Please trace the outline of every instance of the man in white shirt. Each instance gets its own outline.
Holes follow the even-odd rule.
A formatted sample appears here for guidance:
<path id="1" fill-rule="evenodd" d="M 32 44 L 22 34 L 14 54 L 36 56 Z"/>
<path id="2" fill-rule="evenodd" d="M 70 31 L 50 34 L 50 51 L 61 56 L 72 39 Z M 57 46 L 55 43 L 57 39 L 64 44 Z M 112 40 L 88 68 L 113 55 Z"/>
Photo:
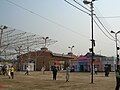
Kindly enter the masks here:
<path id="1" fill-rule="evenodd" d="M 70 81 L 69 80 L 70 72 L 70 68 L 71 67 L 67 66 L 66 71 L 66 82 Z"/>

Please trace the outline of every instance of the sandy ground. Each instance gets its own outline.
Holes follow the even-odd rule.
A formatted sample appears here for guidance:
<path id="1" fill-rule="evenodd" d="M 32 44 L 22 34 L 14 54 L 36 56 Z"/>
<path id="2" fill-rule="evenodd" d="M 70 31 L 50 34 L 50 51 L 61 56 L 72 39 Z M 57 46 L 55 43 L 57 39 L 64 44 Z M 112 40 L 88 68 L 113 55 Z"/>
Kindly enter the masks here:
<path id="1" fill-rule="evenodd" d="M 44 75 L 40 71 L 38 72 L 30 72 L 30 75 L 24 75 L 25 72 L 15 72 L 15 78 L 13 79 L 8 79 L 8 76 L 0 76 L 0 90 L 115 90 L 115 77 L 114 72 L 111 72 L 109 76 L 110 77 L 106 77 L 105 78 L 104 73 L 98 73 L 98 75 L 94 75 L 94 82 L 95 83 L 91 84 L 91 77 L 90 73 L 86 73 L 78 72 L 70 73 L 70 78 L 69 82 L 65 82 L 65 73 L 64 71 L 60 72 L 58 72 L 57 79 L 58 80 L 54 81 L 52 79 L 52 73 L 50 71 L 46 71 Z"/>

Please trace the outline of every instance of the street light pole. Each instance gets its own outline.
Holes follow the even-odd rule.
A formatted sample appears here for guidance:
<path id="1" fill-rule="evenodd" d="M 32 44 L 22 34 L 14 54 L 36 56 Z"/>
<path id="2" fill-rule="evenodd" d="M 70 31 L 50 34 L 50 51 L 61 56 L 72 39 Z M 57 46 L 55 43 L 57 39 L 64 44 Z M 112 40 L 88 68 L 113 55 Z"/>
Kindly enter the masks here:
<path id="1" fill-rule="evenodd" d="M 67 47 L 71 49 L 71 54 L 72 52 L 73 47 L 74 49 L 74 44 L 72 47 Z"/>
<path id="2" fill-rule="evenodd" d="M 0 31 L 1 29 L 0 36 L 0 49 L 2 45 L 2 40 L 3 30 L 9 28 L 6 26 L 2 26 L 4 25 L 0 26 Z"/>
<path id="3" fill-rule="evenodd" d="M 112 31 L 110 32 L 115 34 L 115 38 L 116 48 L 116 60 L 117 70 L 119 66 L 119 57 L 118 52 L 119 48 L 117 44 L 117 40 L 118 42 L 117 38 L 117 34 L 120 33 L 120 31 L 116 32 Z"/>
<path id="4" fill-rule="evenodd" d="M 50 38 L 48 37 L 42 37 L 45 41 L 45 46 L 43 47 L 46 47 L 46 42 L 47 44 L 46 40 Z"/>
<path id="5" fill-rule="evenodd" d="M 91 23 L 92 37 L 91 41 L 92 43 L 92 48 L 90 48 L 91 53 L 92 51 L 91 61 L 92 59 L 91 64 L 91 83 L 93 83 L 93 68 L 94 70 L 93 66 L 94 58 L 93 60 L 94 55 L 94 51 L 95 41 L 93 38 L 94 38 L 93 31 L 93 14 L 94 16 L 93 11 L 94 11 L 93 8 L 94 8 L 93 5 L 93 1 L 96 1 L 94 0 L 90 1 L 84 0 L 83 3 L 86 4 L 90 4 L 91 8 L 90 6 L 91 10 Z"/>
<path id="6" fill-rule="evenodd" d="M 71 52 L 68 53 L 68 55 L 70 55 L 72 59 L 73 54 L 72 51 L 72 49 L 76 46 L 72 45 L 74 46 L 69 47 L 71 46 L 67 47 L 70 48 Z M 71 60 L 69 58 L 68 65 L 66 65 L 71 67 Z"/>
<path id="7" fill-rule="evenodd" d="M 47 49 L 46 44 L 47 43 L 47 39 L 49 39 L 49 37 L 42 37 L 43 40 L 44 38 L 44 44 L 45 44 L 43 48 L 44 48 L 46 52 Z M 45 57 L 43 55 L 43 66 L 42 67 L 46 66 L 45 65 L 45 61 L 44 63 L 45 59 L 44 61 Z M 42 53 L 44 53 L 43 51 Z"/>
<path id="8" fill-rule="evenodd" d="M 93 65 L 93 63 L 94 59 L 93 61 L 94 51 L 94 45 L 93 32 L 93 3 L 91 2 L 90 6 L 91 4 L 91 23 L 92 35 L 92 41 L 91 39 L 92 43 L 92 60 L 91 64 L 92 68 L 91 66 L 92 69 L 92 72 L 91 83 L 93 83 L 93 68 L 94 70 Z"/>

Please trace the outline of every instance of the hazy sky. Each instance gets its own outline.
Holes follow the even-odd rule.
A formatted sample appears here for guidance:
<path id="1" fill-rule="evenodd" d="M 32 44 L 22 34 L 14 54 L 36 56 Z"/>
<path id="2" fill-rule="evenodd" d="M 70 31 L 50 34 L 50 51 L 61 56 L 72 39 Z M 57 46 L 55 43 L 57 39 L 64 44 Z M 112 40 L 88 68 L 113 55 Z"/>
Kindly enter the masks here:
<path id="1" fill-rule="evenodd" d="M 70 5 L 63 0 L 4 0 L 0 0 L 0 24 L 4 25 L 24 31 L 33 33 L 44 37 L 48 36 L 50 38 L 58 41 L 58 42 L 48 47 L 49 49 L 55 53 L 67 53 L 71 50 L 67 47 L 74 45 L 75 46 L 73 49 L 73 53 L 77 55 L 86 54 L 91 46 L 91 40 L 90 42 L 91 36 L 91 20 L 90 16 L 84 13 Z M 99 18 L 101 21 L 105 26 L 109 32 L 112 30 L 116 32 L 120 30 L 120 0 L 98 0 L 94 2 L 94 8 L 95 14 L 99 17 L 111 17 L 118 16 L 118 18 Z M 95 53 L 110 56 L 115 56 L 115 42 L 113 41 L 103 34 L 101 30 L 94 24 L 94 39 L 96 40 Z M 82 9 L 82 7 L 78 5 L 72 0 L 67 0 L 70 2 Z M 89 5 L 84 5 L 82 1 L 83 0 L 76 0 L 86 7 L 89 9 Z M 108 36 L 112 38 L 101 25 L 100 26 L 102 29 Z M 118 35 L 118 39 L 120 39 L 120 35 Z M 19 6 L 20 6 L 24 7 L 25 8 L 21 8 Z M 20 5 L 18 6 L 14 5 L 16 4 Z M 30 12 L 26 10 L 30 10 L 32 12 Z M 15 4 L 9 2 L 11 1 Z"/>

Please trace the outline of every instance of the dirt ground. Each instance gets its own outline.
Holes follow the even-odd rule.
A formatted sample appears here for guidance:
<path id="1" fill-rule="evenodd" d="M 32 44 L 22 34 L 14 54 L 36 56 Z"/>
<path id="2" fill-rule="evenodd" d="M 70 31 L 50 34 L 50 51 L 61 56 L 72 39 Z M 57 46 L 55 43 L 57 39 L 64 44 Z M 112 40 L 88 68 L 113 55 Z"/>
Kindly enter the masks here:
<path id="1" fill-rule="evenodd" d="M 24 75 L 25 72 L 15 72 L 15 78 L 13 79 L 8 79 L 8 76 L 0 76 L 0 90 L 115 90 L 115 77 L 114 72 L 110 72 L 110 73 L 109 77 L 105 77 L 104 75 L 104 71 L 103 73 L 98 73 L 98 75 L 94 75 L 94 82 L 93 84 L 89 83 L 91 82 L 91 77 L 90 73 L 75 72 L 71 73 L 70 74 L 70 78 L 69 82 L 65 82 L 65 73 L 64 71 L 60 72 L 58 72 L 57 78 L 56 82 L 55 79 L 53 82 L 52 77 L 52 72 L 48 71 L 46 71 L 44 75 L 43 75 L 41 71 L 37 72 L 30 72 L 30 75 Z"/>

